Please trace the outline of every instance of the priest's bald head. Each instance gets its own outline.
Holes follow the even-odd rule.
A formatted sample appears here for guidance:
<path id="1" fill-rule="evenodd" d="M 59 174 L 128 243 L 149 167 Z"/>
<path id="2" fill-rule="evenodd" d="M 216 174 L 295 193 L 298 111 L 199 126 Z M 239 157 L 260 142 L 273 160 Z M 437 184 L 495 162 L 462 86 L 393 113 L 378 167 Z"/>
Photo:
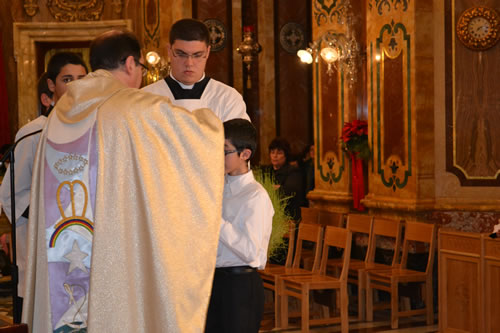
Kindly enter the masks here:
<path id="1" fill-rule="evenodd" d="M 136 36 L 132 33 L 128 31 L 115 30 L 111 30 L 100 35 L 93 40 L 90 46 L 90 64 L 93 71 L 100 69 L 106 70 L 110 72 L 123 83 L 130 87 L 139 88 L 141 84 L 143 74 L 147 67 L 143 64 L 144 60 L 141 53 L 141 46 Z"/>

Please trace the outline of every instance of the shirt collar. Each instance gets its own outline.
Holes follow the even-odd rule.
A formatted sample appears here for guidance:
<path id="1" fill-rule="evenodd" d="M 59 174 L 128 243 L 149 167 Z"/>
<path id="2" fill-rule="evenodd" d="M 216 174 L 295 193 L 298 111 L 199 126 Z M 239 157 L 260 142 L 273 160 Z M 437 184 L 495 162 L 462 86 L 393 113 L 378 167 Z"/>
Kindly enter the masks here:
<path id="1" fill-rule="evenodd" d="M 231 176 L 227 174 L 225 176 L 225 183 L 226 185 L 229 189 L 232 194 L 235 194 L 242 190 L 243 187 L 248 184 L 255 181 L 255 179 L 252 170 L 250 170 L 246 173 L 241 175 L 235 176 Z"/>
<path id="2" fill-rule="evenodd" d="M 190 85 L 183 84 L 183 83 L 179 81 L 174 77 L 172 73 L 170 73 L 170 77 L 178 83 L 184 89 L 192 89 L 194 86 L 194 84 Z M 205 77 L 205 73 L 203 73 L 203 74 L 199 81 L 196 82 L 198 82 L 202 81 Z"/>

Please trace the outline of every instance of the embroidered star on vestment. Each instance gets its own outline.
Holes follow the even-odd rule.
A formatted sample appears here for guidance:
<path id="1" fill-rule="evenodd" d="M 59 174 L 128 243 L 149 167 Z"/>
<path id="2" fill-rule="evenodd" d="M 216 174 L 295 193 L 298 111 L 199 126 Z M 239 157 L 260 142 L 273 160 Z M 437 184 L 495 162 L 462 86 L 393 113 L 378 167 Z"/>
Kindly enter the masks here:
<path id="1" fill-rule="evenodd" d="M 84 264 L 83 261 L 88 255 L 87 253 L 81 251 L 76 240 L 75 240 L 73 244 L 72 250 L 63 257 L 67 259 L 70 261 L 70 265 L 67 274 L 70 274 L 74 269 L 78 268 L 87 273 L 88 273 L 87 269 Z"/>

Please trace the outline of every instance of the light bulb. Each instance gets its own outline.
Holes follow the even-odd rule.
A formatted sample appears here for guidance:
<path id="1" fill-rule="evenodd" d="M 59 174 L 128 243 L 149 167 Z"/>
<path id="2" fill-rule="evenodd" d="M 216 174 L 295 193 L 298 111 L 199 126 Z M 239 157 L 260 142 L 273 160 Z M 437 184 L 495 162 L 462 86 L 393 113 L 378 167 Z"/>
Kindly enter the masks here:
<path id="1" fill-rule="evenodd" d="M 313 59 L 310 49 L 306 50 L 299 50 L 297 53 L 297 55 L 303 63 L 310 64 L 312 63 Z"/>
<path id="2" fill-rule="evenodd" d="M 339 55 L 337 50 L 333 48 L 329 47 L 326 47 L 321 50 L 320 54 L 324 61 L 330 64 L 336 61 L 337 60 Z"/>
<path id="3" fill-rule="evenodd" d="M 157 52 L 151 51 L 146 54 L 146 61 L 150 64 L 154 66 L 154 65 L 158 64 L 160 60 L 160 57 Z"/>

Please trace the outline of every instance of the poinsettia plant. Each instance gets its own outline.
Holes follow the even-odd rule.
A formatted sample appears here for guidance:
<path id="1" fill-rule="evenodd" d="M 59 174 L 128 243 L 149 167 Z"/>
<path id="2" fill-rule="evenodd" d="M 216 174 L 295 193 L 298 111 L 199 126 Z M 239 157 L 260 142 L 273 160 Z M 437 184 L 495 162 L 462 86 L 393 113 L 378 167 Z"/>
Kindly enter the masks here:
<path id="1" fill-rule="evenodd" d="M 368 125 L 366 121 L 362 120 L 355 120 L 353 121 L 344 123 L 342 131 L 342 135 L 340 138 L 342 142 L 342 149 L 350 155 L 354 154 L 358 158 L 366 160 L 370 159 L 370 149 L 368 143 Z"/>

